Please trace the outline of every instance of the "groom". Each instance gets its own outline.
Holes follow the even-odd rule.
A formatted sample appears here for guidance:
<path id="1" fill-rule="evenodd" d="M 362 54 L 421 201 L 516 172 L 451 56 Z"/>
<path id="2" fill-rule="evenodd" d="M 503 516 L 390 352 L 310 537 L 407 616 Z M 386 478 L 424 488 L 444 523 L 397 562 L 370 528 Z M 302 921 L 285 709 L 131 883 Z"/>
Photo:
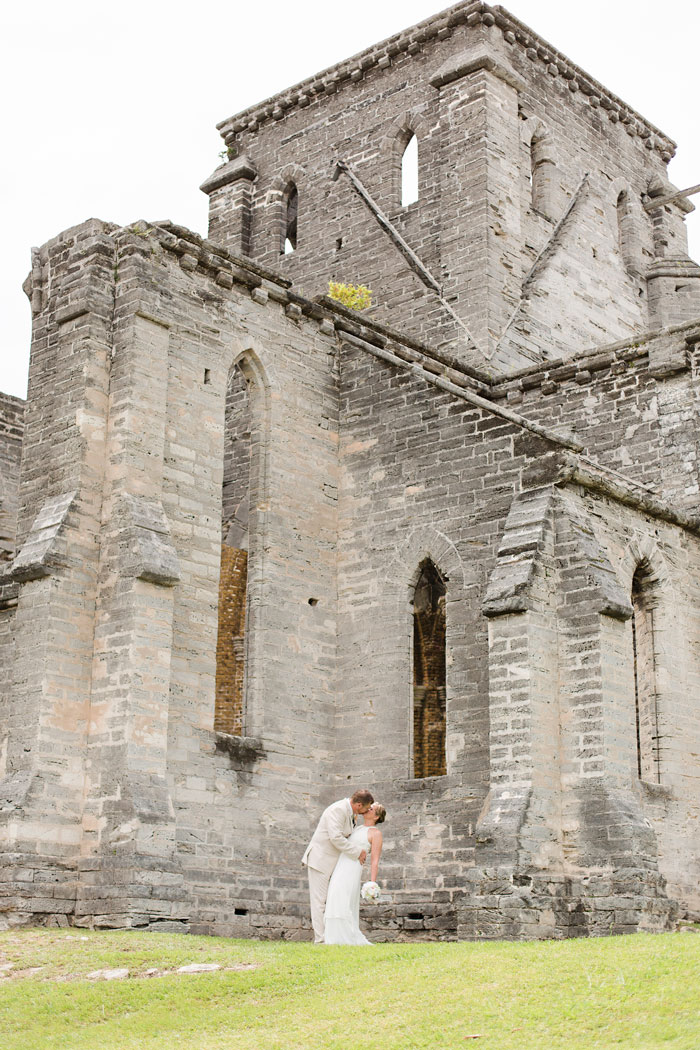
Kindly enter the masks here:
<path id="1" fill-rule="evenodd" d="M 316 943 L 324 943 L 324 914 L 329 881 L 341 853 L 345 853 L 363 865 L 366 858 L 366 850 L 347 841 L 354 827 L 356 816 L 366 813 L 374 801 L 372 794 L 367 789 L 358 789 L 351 797 L 335 802 L 324 811 L 301 861 L 307 866 L 312 922 Z"/>

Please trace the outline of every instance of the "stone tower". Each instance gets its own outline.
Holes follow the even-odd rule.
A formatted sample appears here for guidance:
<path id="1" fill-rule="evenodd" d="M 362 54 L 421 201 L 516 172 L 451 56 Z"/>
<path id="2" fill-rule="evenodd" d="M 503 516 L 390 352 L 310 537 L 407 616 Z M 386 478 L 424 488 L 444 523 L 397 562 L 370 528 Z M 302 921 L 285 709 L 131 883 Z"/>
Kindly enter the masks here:
<path id="1" fill-rule="evenodd" d="M 139 926 L 277 937 L 310 935 L 300 854 L 323 804 L 365 783 L 389 809 L 382 877 L 388 900 L 369 916 L 376 939 L 570 936 L 668 927 L 678 913 L 699 911 L 700 539 L 697 421 L 700 269 L 688 258 L 683 219 L 692 206 L 666 179 L 674 145 L 658 130 L 501 8 L 466 1 L 219 125 L 230 156 L 202 185 L 211 200 L 208 239 L 173 224 L 118 226 L 93 220 L 61 234 L 36 252 L 27 286 L 35 322 L 19 481 L 16 468 L 22 406 L 2 405 L 6 557 L 0 626 L 7 687 L 0 708 L 0 853 L 5 920 Z M 370 285 L 376 305 L 359 315 L 326 298 L 329 279 Z M 417 141 L 417 199 L 402 199 L 402 173 Z"/>
<path id="2" fill-rule="evenodd" d="M 282 272 L 309 295 L 325 291 L 329 279 L 362 279 L 376 294 L 374 317 L 492 374 L 505 372 L 696 317 L 699 309 L 700 270 L 688 258 L 683 219 L 691 204 L 681 196 L 659 209 L 651 205 L 671 192 L 665 168 L 676 147 L 665 135 L 502 9 L 482 10 L 480 4 L 462 4 L 218 125 L 232 158 L 202 185 L 210 198 L 210 238 Z M 401 205 L 401 158 L 412 136 L 418 140 L 419 198 L 407 207 Z M 296 250 L 284 253 L 285 207 L 291 186 L 295 191 Z"/>

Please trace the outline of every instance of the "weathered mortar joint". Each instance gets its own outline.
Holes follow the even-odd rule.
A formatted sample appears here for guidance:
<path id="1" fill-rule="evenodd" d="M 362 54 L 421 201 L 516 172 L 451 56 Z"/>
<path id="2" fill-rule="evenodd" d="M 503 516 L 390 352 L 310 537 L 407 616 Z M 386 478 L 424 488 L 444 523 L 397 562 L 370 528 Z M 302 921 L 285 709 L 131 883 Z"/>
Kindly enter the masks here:
<path id="1" fill-rule="evenodd" d="M 107 818 L 106 836 L 111 846 L 120 848 L 125 847 L 130 848 L 141 837 L 141 825 L 162 826 L 164 822 L 171 823 L 174 817 L 174 809 L 169 787 L 165 778 L 159 775 L 130 771 L 128 776 L 119 781 L 115 797 L 104 799 L 100 816 Z"/>

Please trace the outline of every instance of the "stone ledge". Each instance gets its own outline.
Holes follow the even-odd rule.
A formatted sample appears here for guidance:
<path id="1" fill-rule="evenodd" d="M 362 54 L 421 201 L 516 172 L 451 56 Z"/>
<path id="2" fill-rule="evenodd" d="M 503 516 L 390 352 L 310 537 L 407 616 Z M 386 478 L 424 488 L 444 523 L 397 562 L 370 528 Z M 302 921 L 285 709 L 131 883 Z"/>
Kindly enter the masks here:
<path id="1" fill-rule="evenodd" d="M 623 367 L 630 362 L 647 357 L 659 356 L 659 349 L 653 343 L 676 340 L 681 351 L 700 340 L 700 318 L 684 324 L 663 329 L 654 329 L 621 341 L 586 350 L 569 358 L 559 358 L 536 364 L 487 381 L 491 387 L 490 396 L 495 399 L 507 397 L 511 390 L 526 391 L 541 388 L 543 393 L 554 392 L 562 381 L 573 380 L 582 371 L 597 372 L 614 366 Z M 686 370 L 689 366 L 686 360 L 682 368 Z M 654 368 L 650 361 L 650 371 Z"/>
<path id="2" fill-rule="evenodd" d="M 249 770 L 260 760 L 267 756 L 261 739 L 248 736 L 241 736 L 215 731 L 215 747 L 218 752 L 228 754 L 234 769 Z"/>
<path id="3" fill-rule="evenodd" d="M 246 155 L 242 154 L 216 169 L 199 187 L 202 192 L 209 195 L 216 190 L 236 181 L 243 180 L 253 181 L 257 175 L 257 169 L 255 165 Z"/>
<path id="4" fill-rule="evenodd" d="M 430 83 L 438 89 L 475 72 L 484 70 L 491 73 L 518 91 L 523 90 L 526 85 L 525 80 L 506 64 L 500 61 L 483 48 L 463 53 L 448 60 L 431 78 Z"/>

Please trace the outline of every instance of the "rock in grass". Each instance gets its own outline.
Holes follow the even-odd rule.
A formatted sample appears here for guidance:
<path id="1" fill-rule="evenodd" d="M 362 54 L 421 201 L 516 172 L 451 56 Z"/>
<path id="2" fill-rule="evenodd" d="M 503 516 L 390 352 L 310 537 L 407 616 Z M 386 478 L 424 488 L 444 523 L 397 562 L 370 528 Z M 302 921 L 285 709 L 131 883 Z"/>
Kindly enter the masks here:
<path id="1" fill-rule="evenodd" d="M 195 963 L 193 964 L 186 965 L 177 969 L 176 973 L 185 973 L 189 974 L 194 973 L 209 972 L 218 970 L 221 968 L 220 964 Z"/>
<path id="2" fill-rule="evenodd" d="M 119 968 L 117 969 L 102 969 L 94 971 L 88 974 L 86 978 L 93 980 L 112 980 L 128 978 L 129 974 L 129 970 L 126 968 Z"/>

